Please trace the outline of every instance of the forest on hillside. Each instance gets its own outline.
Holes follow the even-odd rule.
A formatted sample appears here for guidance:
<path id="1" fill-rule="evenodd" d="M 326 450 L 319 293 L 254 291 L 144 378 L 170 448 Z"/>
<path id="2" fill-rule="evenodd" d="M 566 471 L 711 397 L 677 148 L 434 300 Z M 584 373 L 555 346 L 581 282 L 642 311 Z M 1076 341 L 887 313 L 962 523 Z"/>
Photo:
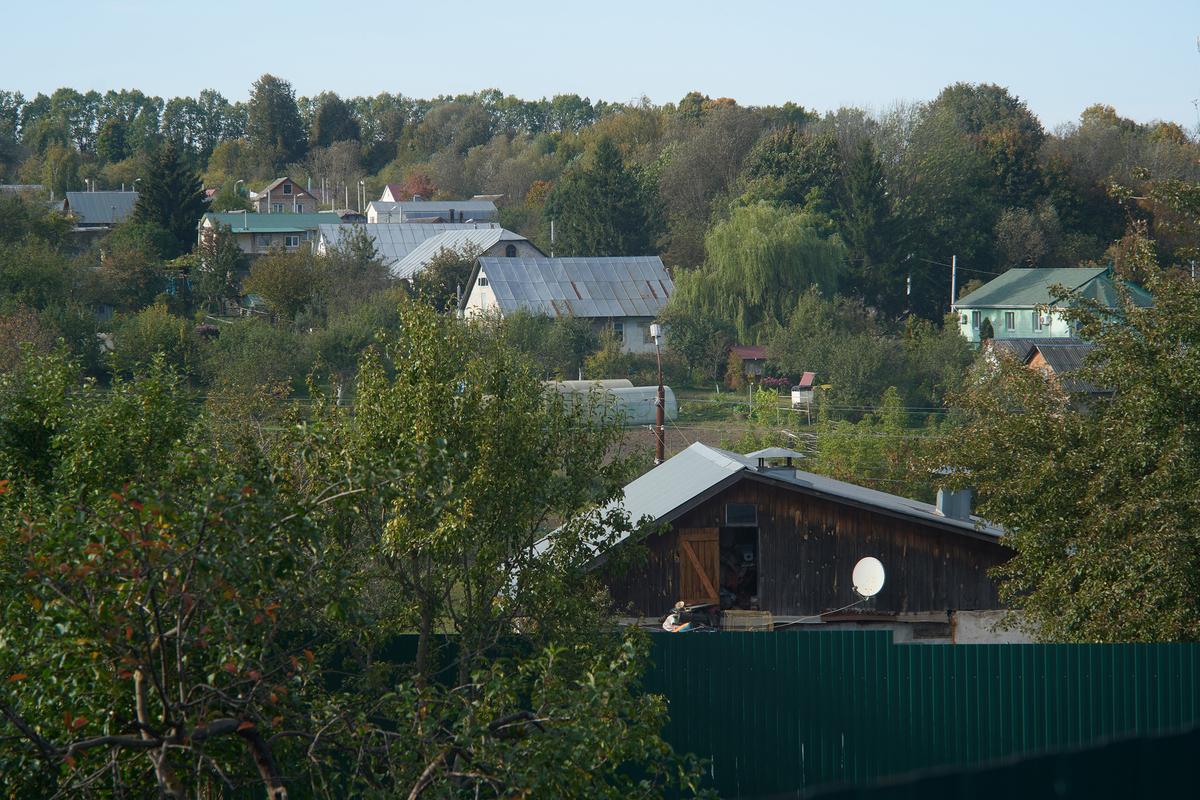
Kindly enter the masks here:
<path id="1" fill-rule="evenodd" d="M 495 90 L 425 100 L 385 92 L 373 97 L 297 96 L 287 80 L 264 74 L 241 102 L 207 89 L 197 97 L 158 98 L 133 90 L 82 93 L 67 87 L 28 99 L 13 91 L 0 91 L 0 181 L 42 184 L 60 194 L 68 189 L 132 187 L 161 143 L 173 142 L 209 188 L 222 189 L 217 203 L 237 207 L 237 181 L 256 189 L 282 174 L 353 197 L 361 180 L 372 198 L 389 182 L 428 198 L 500 193 L 504 225 L 546 244 L 550 219 L 558 217 L 557 253 L 619 255 L 622 248 L 661 254 L 669 268 L 712 270 L 707 303 L 746 339 L 763 339 L 789 308 L 762 309 L 752 287 L 819 283 L 824 294 L 856 297 L 893 320 L 909 311 L 938 322 L 950 303 L 950 256 L 957 256 L 961 286 L 1017 266 L 1061 266 L 1121 260 L 1111 246 L 1132 230 L 1153 244 L 1162 265 L 1189 265 L 1196 254 L 1196 223 L 1170 201 L 1177 183 L 1200 179 L 1200 143 L 1175 122 L 1136 123 L 1101 103 L 1081 110 L 1078 121 L 1049 132 L 1021 100 L 1000 85 L 955 83 L 927 102 L 900 103 L 879 112 L 847 107 L 819 114 L 797 103 L 755 108 L 693 92 L 674 103 L 611 103 L 570 95 L 526 101 Z M 602 142 L 614 145 L 621 163 L 606 185 L 581 187 L 574 174 L 586 170 Z M 621 237 L 587 235 L 605 213 L 626 229 Z M 798 273 L 785 267 L 798 261 L 806 266 Z"/>

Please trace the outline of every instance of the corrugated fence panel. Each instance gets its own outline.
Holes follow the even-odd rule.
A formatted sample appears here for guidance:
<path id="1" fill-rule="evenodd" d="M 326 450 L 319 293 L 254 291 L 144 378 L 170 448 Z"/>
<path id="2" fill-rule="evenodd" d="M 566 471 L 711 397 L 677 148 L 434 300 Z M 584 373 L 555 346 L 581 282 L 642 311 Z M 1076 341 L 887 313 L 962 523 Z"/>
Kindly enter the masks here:
<path id="1" fill-rule="evenodd" d="M 655 636 L 645 688 L 667 696 L 672 720 L 664 734 L 678 750 L 692 752 L 710 761 L 711 784 L 725 797 L 748 797 L 797 792 L 838 781 L 864 785 L 884 776 L 940 766 L 966 765 L 1014 755 L 1041 753 L 1121 736 L 1162 733 L 1200 723 L 1200 699 L 1196 684 L 1200 645 L 893 645 L 888 632 L 780 632 L 772 633 L 701 633 Z"/>

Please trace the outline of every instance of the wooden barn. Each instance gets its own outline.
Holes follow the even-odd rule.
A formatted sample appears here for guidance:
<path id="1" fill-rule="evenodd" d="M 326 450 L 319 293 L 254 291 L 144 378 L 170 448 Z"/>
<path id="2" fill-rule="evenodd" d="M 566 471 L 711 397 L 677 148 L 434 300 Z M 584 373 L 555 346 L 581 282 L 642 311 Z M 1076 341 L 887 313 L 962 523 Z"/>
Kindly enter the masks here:
<path id="1" fill-rule="evenodd" d="M 967 493 L 941 493 L 936 506 L 804 472 L 791 466 L 798 454 L 776 448 L 744 456 L 696 443 L 626 486 L 623 504 L 634 520 L 646 518 L 651 532 L 642 539 L 648 555 L 619 571 L 599 564 L 620 613 L 633 617 L 662 617 L 678 600 L 688 604 L 718 603 L 722 609 L 767 611 L 778 621 L 805 618 L 845 607 L 861 599 L 852 590 L 851 575 L 856 562 L 871 555 L 886 567 L 886 583 L 878 595 L 850 612 L 880 620 L 894 618 L 948 619 L 949 612 L 1001 609 L 996 585 L 986 572 L 1013 555 L 1002 542 L 1003 531 L 971 515 Z"/>

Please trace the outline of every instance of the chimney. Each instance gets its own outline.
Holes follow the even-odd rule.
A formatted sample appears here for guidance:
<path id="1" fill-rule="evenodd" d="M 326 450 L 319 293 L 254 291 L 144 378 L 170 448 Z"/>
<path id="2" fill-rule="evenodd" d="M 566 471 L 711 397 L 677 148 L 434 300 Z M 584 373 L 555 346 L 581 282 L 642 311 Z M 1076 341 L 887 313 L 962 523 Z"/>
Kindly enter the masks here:
<path id="1" fill-rule="evenodd" d="M 944 488 L 938 488 L 936 505 L 937 513 L 947 518 L 965 521 L 970 520 L 972 509 L 973 489 L 967 488 L 955 490 Z"/>

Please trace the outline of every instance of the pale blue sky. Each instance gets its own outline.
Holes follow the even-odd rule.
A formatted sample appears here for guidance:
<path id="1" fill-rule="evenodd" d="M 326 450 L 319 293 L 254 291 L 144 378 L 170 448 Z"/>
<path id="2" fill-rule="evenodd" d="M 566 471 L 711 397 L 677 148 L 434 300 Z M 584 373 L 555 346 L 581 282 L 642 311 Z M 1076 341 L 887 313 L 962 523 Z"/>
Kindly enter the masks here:
<path id="1" fill-rule="evenodd" d="M 253 80 L 267 70 L 289 80 L 301 96 L 329 89 L 346 96 L 391 91 L 422 97 L 494 87 L 527 99 L 567 92 L 622 102 L 645 95 L 655 102 L 674 101 L 691 89 L 753 105 L 791 101 L 823 111 L 847 104 L 882 109 L 897 100 L 928 100 L 949 83 L 959 80 L 1000 83 L 1025 100 L 1048 128 L 1075 119 L 1084 107 L 1100 101 L 1139 121 L 1170 119 L 1195 132 L 1200 91 L 1200 0 L 1167 0 L 1070 2 L 1014 0 L 986 4 L 962 1 L 836 2 L 610 0 L 592 3 L 450 0 L 267 1 L 185 0 L 70 0 L 58 3 L 3 0 L 0 87 L 35 95 L 67 84 L 79 90 L 133 88 L 166 97 L 215 88 L 231 99 L 245 99 Z"/>

